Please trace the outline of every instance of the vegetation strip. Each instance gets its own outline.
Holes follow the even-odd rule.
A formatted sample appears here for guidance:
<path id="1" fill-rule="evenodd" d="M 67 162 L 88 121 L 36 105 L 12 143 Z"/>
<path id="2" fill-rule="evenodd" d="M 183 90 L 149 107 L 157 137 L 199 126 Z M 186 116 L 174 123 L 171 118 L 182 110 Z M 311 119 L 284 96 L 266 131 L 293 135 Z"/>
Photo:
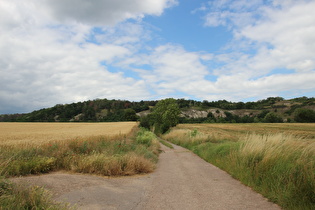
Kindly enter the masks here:
<path id="1" fill-rule="evenodd" d="M 180 125 L 167 134 L 163 135 L 163 138 L 175 144 L 188 148 L 207 161 L 219 167 L 263 195 L 281 206 L 285 209 L 315 209 L 315 149 L 314 135 L 309 138 L 284 133 L 285 125 L 283 130 L 279 129 L 278 133 L 268 134 L 270 133 L 258 134 L 253 133 L 245 135 L 232 130 L 233 135 L 238 134 L 238 139 L 230 140 L 227 137 L 232 134 L 222 134 L 221 131 L 214 128 L 209 125 L 202 125 L 212 131 L 208 133 L 201 132 L 196 129 L 182 129 Z M 301 131 L 304 126 L 301 125 Z M 265 127 L 268 128 L 268 123 Z"/>
<path id="2" fill-rule="evenodd" d="M 174 149 L 173 145 L 166 141 L 160 138 L 159 139 L 160 143 L 161 143 L 165 146 L 169 147 L 170 149 Z"/>
<path id="3" fill-rule="evenodd" d="M 82 173 L 88 173 L 109 176 L 114 176 L 131 175 L 152 172 L 158 159 L 159 149 L 160 146 L 156 136 L 149 131 L 142 129 L 135 128 L 129 135 L 120 135 L 109 137 L 102 136 L 64 141 L 55 141 L 40 145 L 30 145 L 26 147 L 25 145 L 4 145 L 0 146 L 0 176 L 5 177 L 20 176 L 34 174 L 45 173 L 58 170 L 65 170 Z M 31 201 L 21 201 L 31 196 L 23 196 L 26 194 L 31 194 L 37 196 L 31 199 L 38 201 L 45 198 L 40 198 L 44 193 L 39 189 L 25 189 L 8 183 L 6 179 L 1 178 L 0 183 L 0 208 L 10 209 L 9 202 L 10 203 L 17 200 L 22 203 L 27 203 L 26 206 L 17 208 L 24 209 L 42 209 L 41 204 Z M 13 206 L 11 209 L 17 209 Z M 22 198 L 19 194 L 23 194 Z"/>

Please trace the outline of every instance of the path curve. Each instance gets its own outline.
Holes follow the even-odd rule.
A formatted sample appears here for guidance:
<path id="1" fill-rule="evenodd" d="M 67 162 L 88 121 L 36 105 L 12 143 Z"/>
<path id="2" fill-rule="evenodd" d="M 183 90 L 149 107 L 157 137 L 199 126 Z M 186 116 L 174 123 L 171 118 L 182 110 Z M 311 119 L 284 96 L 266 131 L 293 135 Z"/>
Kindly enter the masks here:
<path id="1" fill-rule="evenodd" d="M 80 209 L 119 209 L 123 210 L 128 209 L 136 210 L 157 209 L 187 209 L 191 210 L 196 209 L 227 210 L 241 210 L 248 209 L 275 210 L 280 208 L 249 188 L 243 185 L 225 172 L 206 162 L 199 157 L 188 150 L 178 146 L 174 145 L 174 149 L 170 149 L 162 145 L 163 152 L 160 155 L 158 166 L 154 173 L 147 175 L 117 178 L 112 178 L 89 175 L 59 173 L 53 173 L 45 175 L 25 177 L 14 179 L 17 182 L 26 180 L 30 184 L 34 184 L 45 187 L 50 190 L 57 201 L 63 201 L 75 204 Z"/>

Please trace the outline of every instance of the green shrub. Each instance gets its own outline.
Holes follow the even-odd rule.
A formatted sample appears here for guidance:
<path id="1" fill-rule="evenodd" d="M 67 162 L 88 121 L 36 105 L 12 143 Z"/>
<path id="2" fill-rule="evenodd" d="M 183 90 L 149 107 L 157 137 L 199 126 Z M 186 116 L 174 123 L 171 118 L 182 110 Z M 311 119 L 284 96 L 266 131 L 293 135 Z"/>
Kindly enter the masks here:
<path id="1" fill-rule="evenodd" d="M 294 120 L 297 122 L 306 123 L 310 123 L 315 122 L 315 111 L 308 109 L 303 108 L 299 108 L 295 110 L 294 115 Z"/>
<path id="2" fill-rule="evenodd" d="M 138 134 L 136 138 L 136 142 L 139 144 L 143 144 L 147 146 L 151 146 L 152 140 L 157 138 L 156 137 L 155 134 L 152 133 L 152 132 L 142 129 Z"/>

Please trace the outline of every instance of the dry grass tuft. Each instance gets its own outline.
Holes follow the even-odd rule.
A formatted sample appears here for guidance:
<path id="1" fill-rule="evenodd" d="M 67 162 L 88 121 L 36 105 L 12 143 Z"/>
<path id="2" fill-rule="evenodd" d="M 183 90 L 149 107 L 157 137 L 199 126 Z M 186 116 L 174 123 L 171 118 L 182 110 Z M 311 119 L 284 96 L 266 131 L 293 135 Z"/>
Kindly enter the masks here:
<path id="1" fill-rule="evenodd" d="M 153 172 L 153 171 L 155 168 L 155 164 L 154 164 L 150 161 L 142 156 L 136 156 L 135 154 L 131 154 L 130 157 L 127 158 L 125 172 L 126 175 L 132 175 L 142 173 L 148 173 Z"/>

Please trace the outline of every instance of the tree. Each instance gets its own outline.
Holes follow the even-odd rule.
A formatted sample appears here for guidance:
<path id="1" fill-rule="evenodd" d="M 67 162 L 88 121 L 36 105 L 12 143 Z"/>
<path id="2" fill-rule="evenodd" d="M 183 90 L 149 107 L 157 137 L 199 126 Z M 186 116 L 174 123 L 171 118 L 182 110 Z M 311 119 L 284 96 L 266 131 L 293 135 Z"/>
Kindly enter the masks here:
<path id="1" fill-rule="evenodd" d="M 294 115 L 294 120 L 297 122 L 306 123 L 311 122 L 315 122 L 315 111 L 309 109 L 299 108 L 295 110 Z"/>
<path id="2" fill-rule="evenodd" d="M 139 126 L 147 129 L 150 130 L 152 125 L 153 125 L 151 114 L 144 116 L 140 118 L 140 122 Z"/>
<path id="3" fill-rule="evenodd" d="M 156 105 L 153 110 L 152 114 L 151 114 L 154 127 L 155 131 L 155 133 L 159 134 L 160 133 L 164 133 L 170 129 L 170 128 L 175 126 L 178 124 L 180 111 L 179 107 L 175 99 L 169 98 L 168 99 L 160 100 Z"/>
<path id="4" fill-rule="evenodd" d="M 273 112 L 269 112 L 264 118 L 265 122 L 268 123 L 282 123 L 283 121 L 283 119 L 279 116 Z"/>
<path id="5" fill-rule="evenodd" d="M 136 111 L 134 109 L 128 108 L 129 109 L 125 109 L 124 112 L 124 120 L 129 121 L 136 121 L 138 117 L 137 118 Z"/>
<path id="6" fill-rule="evenodd" d="M 256 118 L 263 119 L 264 119 L 266 115 L 271 111 L 268 110 L 264 110 L 256 116 L 258 117 Z"/>

